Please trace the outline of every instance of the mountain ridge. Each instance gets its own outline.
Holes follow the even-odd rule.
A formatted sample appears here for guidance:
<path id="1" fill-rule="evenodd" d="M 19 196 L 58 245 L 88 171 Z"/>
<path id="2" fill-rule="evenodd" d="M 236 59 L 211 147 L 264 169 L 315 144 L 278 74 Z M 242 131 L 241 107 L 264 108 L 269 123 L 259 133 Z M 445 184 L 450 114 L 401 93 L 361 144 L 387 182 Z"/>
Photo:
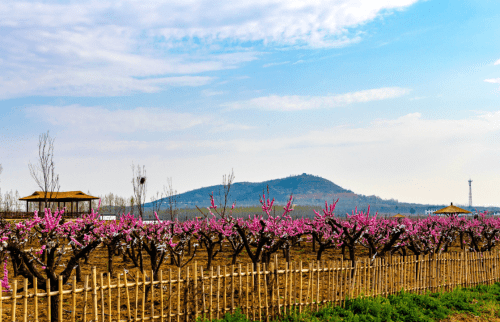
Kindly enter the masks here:
<path id="1" fill-rule="evenodd" d="M 324 206 L 325 201 L 331 202 L 339 198 L 335 212 L 350 212 L 356 208 L 365 210 L 370 206 L 371 212 L 388 213 L 395 213 L 422 214 L 428 209 L 436 210 L 448 205 L 440 205 L 409 203 L 400 202 L 394 199 L 383 199 L 375 195 L 369 196 L 358 194 L 337 185 L 331 181 L 321 177 L 304 173 L 299 175 L 259 182 L 236 182 L 231 185 L 227 203 L 231 205 L 235 200 L 237 207 L 248 207 L 260 205 L 259 201 L 264 190 L 268 198 L 266 189 L 269 185 L 269 197 L 275 199 L 275 204 L 284 205 L 292 193 L 294 205 L 303 206 Z M 210 195 L 212 191 L 217 205 L 224 198 L 223 185 L 222 184 L 199 188 L 176 195 L 178 208 L 210 207 Z M 146 210 L 152 209 L 153 201 L 144 205 Z M 163 203 L 168 203 L 168 198 L 162 198 Z M 482 209 L 485 207 L 475 207 L 474 209 Z"/>

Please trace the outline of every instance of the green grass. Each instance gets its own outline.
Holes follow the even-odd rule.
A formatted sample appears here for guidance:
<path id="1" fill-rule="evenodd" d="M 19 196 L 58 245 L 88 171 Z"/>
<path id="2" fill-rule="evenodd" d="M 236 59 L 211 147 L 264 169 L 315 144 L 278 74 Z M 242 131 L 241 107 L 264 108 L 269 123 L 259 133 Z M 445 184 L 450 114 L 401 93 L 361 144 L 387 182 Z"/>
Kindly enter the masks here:
<path id="1" fill-rule="evenodd" d="M 420 295 L 402 292 L 396 295 L 391 295 L 387 298 L 380 297 L 374 298 L 359 298 L 346 301 L 345 307 L 341 307 L 329 305 L 322 308 L 317 312 L 306 311 L 301 314 L 293 312 L 274 321 L 287 322 L 332 322 L 343 321 L 347 322 L 406 321 L 438 321 L 455 314 L 466 314 L 472 316 L 481 316 L 485 318 L 500 318 L 500 282 L 490 286 L 482 285 L 470 288 L 459 288 L 447 293 L 428 293 L 424 295 Z M 226 314 L 223 319 L 211 321 L 224 322 L 251 322 L 243 313 L 238 309 L 234 314 Z M 210 320 L 200 318 L 197 322 L 205 322 Z"/>

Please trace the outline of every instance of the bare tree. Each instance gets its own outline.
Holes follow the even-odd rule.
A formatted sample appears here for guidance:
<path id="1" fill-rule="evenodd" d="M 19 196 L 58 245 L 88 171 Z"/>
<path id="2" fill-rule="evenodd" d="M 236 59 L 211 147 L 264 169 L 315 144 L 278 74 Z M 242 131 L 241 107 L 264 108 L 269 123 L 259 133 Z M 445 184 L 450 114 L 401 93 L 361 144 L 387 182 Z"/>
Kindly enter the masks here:
<path id="1" fill-rule="evenodd" d="M 221 196 L 221 191 L 219 188 L 219 208 L 221 209 L 221 213 L 224 218 L 226 215 L 226 209 L 228 204 L 229 194 L 231 186 L 234 181 L 235 178 L 233 168 L 231 172 L 231 173 L 227 175 L 223 175 L 223 180 L 222 184 L 224 193 L 224 197 Z"/>
<path id="2" fill-rule="evenodd" d="M 168 188 L 164 185 L 164 196 L 168 198 L 167 201 L 168 205 L 167 206 L 167 211 L 170 216 L 170 220 L 172 221 L 177 217 L 178 211 L 177 204 L 179 197 L 176 190 L 173 190 L 172 178 L 167 178 Z"/>
<path id="3" fill-rule="evenodd" d="M 164 202 L 164 193 L 162 192 L 157 191 L 156 196 L 154 194 L 151 198 L 152 206 L 152 211 L 154 215 L 155 211 L 158 215 L 159 217 L 160 215 L 161 208 Z"/>
<path id="4" fill-rule="evenodd" d="M 140 218 L 143 219 L 144 203 L 145 205 L 147 188 L 146 179 L 146 173 L 145 166 L 140 167 L 138 164 L 136 169 L 132 164 L 133 176 L 132 182 L 133 186 L 133 193 L 134 191 L 133 199 L 139 214 Z"/>
<path id="5" fill-rule="evenodd" d="M 49 136 L 49 132 L 39 135 L 39 141 L 38 145 L 39 151 L 39 156 L 38 165 L 33 165 L 30 161 L 29 166 L 30 173 L 33 178 L 41 190 L 44 194 L 45 207 L 47 207 L 48 199 L 53 198 L 60 188 L 59 181 L 59 175 L 55 173 L 55 166 L 53 161 L 54 149 L 54 139 Z"/>

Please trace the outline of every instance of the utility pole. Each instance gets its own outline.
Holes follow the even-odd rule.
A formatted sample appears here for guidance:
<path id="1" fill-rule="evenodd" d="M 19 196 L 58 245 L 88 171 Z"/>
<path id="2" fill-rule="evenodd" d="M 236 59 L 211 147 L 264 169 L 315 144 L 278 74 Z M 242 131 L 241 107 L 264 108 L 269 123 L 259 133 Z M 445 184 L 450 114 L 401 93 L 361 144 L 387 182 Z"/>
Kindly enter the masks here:
<path id="1" fill-rule="evenodd" d="M 468 180 L 469 186 L 469 208 L 472 208 L 472 193 L 471 186 L 472 180 L 470 179 Z"/>

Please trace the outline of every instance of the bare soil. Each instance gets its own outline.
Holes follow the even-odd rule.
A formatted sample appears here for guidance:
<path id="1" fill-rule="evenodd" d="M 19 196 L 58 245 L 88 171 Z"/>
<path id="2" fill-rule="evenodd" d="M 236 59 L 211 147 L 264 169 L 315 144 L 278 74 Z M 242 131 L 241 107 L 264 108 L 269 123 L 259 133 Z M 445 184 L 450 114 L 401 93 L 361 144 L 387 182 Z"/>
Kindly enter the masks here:
<path id="1" fill-rule="evenodd" d="M 82 264 L 82 279 L 85 275 L 89 275 L 89 288 L 91 284 L 92 266 L 97 268 L 97 284 L 101 286 L 101 278 L 106 287 L 108 279 L 107 273 L 107 248 L 100 247 L 90 254 L 88 264 Z M 109 278 L 112 285 L 116 285 L 120 274 L 121 286 L 124 282 L 124 270 L 128 271 L 127 279 L 129 283 L 134 283 L 136 274 L 140 271 L 138 267 L 134 267 L 132 261 L 123 261 L 122 255 L 113 257 L 114 274 Z M 295 247 L 291 252 L 291 263 L 297 263 L 302 262 L 307 264 L 316 260 L 316 255 L 312 250 L 312 242 L 302 242 L 300 247 Z M 76 307 L 76 317 L 82 321 L 83 315 L 83 308 L 87 303 L 87 319 L 91 320 L 92 308 L 92 295 L 90 291 L 87 295 L 87 301 L 84 301 L 83 292 L 77 294 Z M 223 251 L 219 253 L 213 262 L 214 273 L 218 266 L 230 266 L 232 249 L 228 243 L 223 243 Z M 131 311 L 134 312 L 137 307 L 141 316 L 142 302 L 140 296 L 143 287 L 139 291 L 139 298 L 136 299 L 137 289 L 129 287 L 130 295 Z M 64 295 L 63 315 L 65 320 L 71 321 L 73 308 L 71 295 Z M 330 249 L 323 252 L 322 261 L 338 260 L 343 258 L 340 249 Z M 196 261 L 198 267 L 206 269 L 207 261 L 206 250 L 198 250 L 190 266 Z M 170 265 L 170 261 L 166 259 L 161 267 L 164 279 L 168 279 L 168 273 L 171 269 L 173 279 L 177 277 L 178 267 Z M 47 298 L 39 298 L 38 307 L 40 321 L 47 321 Z M 13 286 L 13 281 L 17 280 L 18 288 L 23 286 L 24 278 L 20 276 L 14 278 L 10 260 L 8 265 L 9 275 L 9 284 Z M 101 294 L 97 293 L 98 305 L 104 307 L 108 313 L 108 289 Z M 251 262 L 247 254 L 243 252 L 239 256 L 236 263 L 236 268 L 241 264 L 243 271 Z M 126 318 L 128 308 L 125 304 L 126 294 L 122 288 L 121 295 L 121 304 L 120 311 L 122 319 Z M 484 321 L 461 315 L 457 315 L 445 321 Z M 11 300 L 3 301 L 3 316 L 10 316 L 12 309 Z M 149 258 L 146 252 L 143 252 L 144 266 L 147 278 L 151 276 L 150 271 Z M 34 320 L 34 301 L 30 299 L 27 306 L 29 316 L 28 320 Z M 17 299 L 16 315 L 21 319 L 23 312 L 23 300 Z M 368 253 L 365 248 L 360 248 L 355 251 L 358 258 L 368 258 Z M 112 308 L 113 316 L 117 313 L 116 289 L 112 289 L 113 294 Z M 280 268 L 284 268 L 285 260 L 282 251 L 277 254 Z M 155 309 L 155 314 L 159 314 L 159 305 L 158 290 L 154 290 L 157 294 L 154 299 Z M 229 299 L 224 299 L 224 294 L 218 294 L 215 298 L 221 301 L 220 306 L 223 307 L 223 301 L 227 300 L 230 306 Z M 150 309 L 151 300 L 149 297 L 144 307 L 147 317 Z M 64 286 L 64 290 L 71 290 L 72 286 L 72 280 Z M 235 294 L 235 301 L 243 299 L 243 294 Z M 174 295 L 178 291 L 175 284 L 170 286 Z M 453 252 L 460 251 L 458 246 L 448 248 Z M 84 283 L 80 282 L 75 286 L 79 289 L 84 288 Z M 5 292 L 4 297 L 12 294 L 12 292 Z M 172 303 L 174 312 L 177 303 Z M 348 259 L 347 248 L 344 259 Z M 180 299 L 184 298 L 186 294 L 181 294 Z M 185 276 L 185 269 L 181 275 Z M 40 294 L 44 290 L 39 290 Z M 230 290 L 228 281 L 228 290 Z"/>

